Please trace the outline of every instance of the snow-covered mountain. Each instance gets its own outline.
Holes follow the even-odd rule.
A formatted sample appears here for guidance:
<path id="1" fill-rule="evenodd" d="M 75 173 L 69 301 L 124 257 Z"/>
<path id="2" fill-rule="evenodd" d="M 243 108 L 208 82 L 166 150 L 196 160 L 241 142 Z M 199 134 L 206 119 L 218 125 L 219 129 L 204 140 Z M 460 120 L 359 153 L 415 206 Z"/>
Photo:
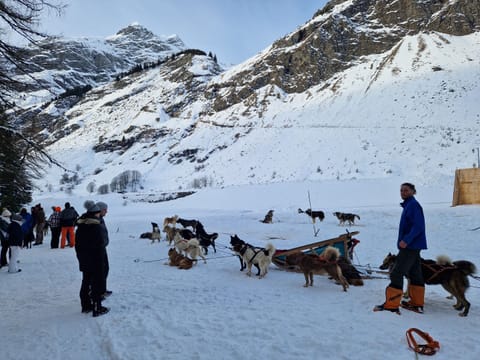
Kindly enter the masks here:
<path id="1" fill-rule="evenodd" d="M 14 74 L 25 86 L 28 90 L 23 92 L 17 102 L 22 108 L 49 100 L 54 96 L 59 95 L 68 90 L 88 85 L 94 87 L 110 82 L 119 74 L 129 71 L 136 66 L 164 60 L 164 59 L 187 48 L 177 35 L 165 36 L 158 36 L 142 26 L 135 23 L 120 30 L 114 35 L 107 38 L 49 38 L 41 41 L 36 45 L 31 45 L 24 49 L 25 56 L 28 60 L 25 64 L 15 70 Z"/>
<path id="2" fill-rule="evenodd" d="M 480 145 L 478 130 L 480 123 L 480 35 L 479 31 L 480 4 L 466 0 L 423 1 L 338 0 L 330 2 L 308 22 L 254 57 L 228 70 L 223 70 L 212 57 L 197 51 L 181 51 L 164 59 L 160 65 L 98 86 L 65 105 L 65 98 L 45 103 L 36 110 L 46 127 L 41 133 L 51 154 L 73 172 L 65 174 L 62 169 L 52 168 L 39 184 L 41 191 L 54 191 L 66 186 L 58 182 L 75 174 L 75 191 L 85 193 L 107 188 L 124 176 L 135 178 L 134 187 L 144 193 L 186 190 L 207 186 L 226 186 L 239 184 L 336 179 L 340 180 L 400 176 L 408 180 L 424 183 L 438 182 L 453 176 L 455 168 L 478 166 L 476 154 L 471 151 Z"/>

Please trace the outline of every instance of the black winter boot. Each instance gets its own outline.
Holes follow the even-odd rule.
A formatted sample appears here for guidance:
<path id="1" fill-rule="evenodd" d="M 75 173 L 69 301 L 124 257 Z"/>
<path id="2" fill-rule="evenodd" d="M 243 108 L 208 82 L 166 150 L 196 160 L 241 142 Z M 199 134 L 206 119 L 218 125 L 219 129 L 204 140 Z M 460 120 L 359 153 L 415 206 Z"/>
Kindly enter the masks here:
<path id="1" fill-rule="evenodd" d="M 103 315 L 109 312 L 109 308 L 102 306 L 101 301 L 98 301 L 93 304 L 93 314 L 92 312 L 93 317 L 95 317 Z"/>
<path id="2" fill-rule="evenodd" d="M 93 305 L 90 301 L 89 303 L 82 304 L 82 313 L 88 313 L 92 311 L 93 309 Z"/>

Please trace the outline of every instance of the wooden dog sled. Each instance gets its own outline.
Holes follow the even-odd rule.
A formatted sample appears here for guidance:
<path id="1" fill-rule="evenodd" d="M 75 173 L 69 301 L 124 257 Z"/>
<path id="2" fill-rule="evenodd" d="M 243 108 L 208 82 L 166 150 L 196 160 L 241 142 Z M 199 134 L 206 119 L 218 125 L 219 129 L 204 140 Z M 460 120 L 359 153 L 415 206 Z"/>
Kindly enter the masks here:
<path id="1" fill-rule="evenodd" d="M 301 272 L 297 265 L 289 264 L 287 257 L 300 251 L 306 254 L 312 254 L 321 255 L 328 246 L 336 247 L 340 253 L 338 264 L 342 270 L 342 272 L 350 285 L 359 286 L 363 285 L 363 281 L 360 272 L 355 268 L 351 262 L 353 249 L 360 241 L 352 237 L 360 233 L 357 231 L 339 235 L 338 237 L 312 243 L 289 249 L 279 250 L 277 249 L 271 261 L 278 267 L 283 270 Z"/>

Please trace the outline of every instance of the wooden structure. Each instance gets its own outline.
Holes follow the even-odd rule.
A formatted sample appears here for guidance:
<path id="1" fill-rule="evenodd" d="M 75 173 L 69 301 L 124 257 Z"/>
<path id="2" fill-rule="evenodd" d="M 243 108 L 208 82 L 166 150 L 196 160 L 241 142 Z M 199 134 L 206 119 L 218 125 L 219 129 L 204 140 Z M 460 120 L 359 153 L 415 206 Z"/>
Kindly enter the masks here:
<path id="1" fill-rule="evenodd" d="M 453 195 L 452 206 L 471 204 L 480 204 L 480 168 L 468 168 L 466 169 L 457 169 L 455 172 L 455 178 Z"/>

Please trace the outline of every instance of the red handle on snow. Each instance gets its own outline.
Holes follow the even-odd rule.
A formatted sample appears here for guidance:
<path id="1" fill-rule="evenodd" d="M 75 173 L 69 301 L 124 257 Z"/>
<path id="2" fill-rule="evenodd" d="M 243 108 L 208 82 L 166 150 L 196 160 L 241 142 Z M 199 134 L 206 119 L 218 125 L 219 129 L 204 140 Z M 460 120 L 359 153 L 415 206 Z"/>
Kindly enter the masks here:
<path id="1" fill-rule="evenodd" d="M 420 330 L 416 328 L 410 328 L 406 333 L 407 341 L 410 348 L 414 350 L 414 351 L 423 355 L 434 355 L 440 348 L 440 342 L 436 341 L 427 333 Z M 413 335 L 415 333 L 428 342 L 425 344 L 418 344 Z"/>

